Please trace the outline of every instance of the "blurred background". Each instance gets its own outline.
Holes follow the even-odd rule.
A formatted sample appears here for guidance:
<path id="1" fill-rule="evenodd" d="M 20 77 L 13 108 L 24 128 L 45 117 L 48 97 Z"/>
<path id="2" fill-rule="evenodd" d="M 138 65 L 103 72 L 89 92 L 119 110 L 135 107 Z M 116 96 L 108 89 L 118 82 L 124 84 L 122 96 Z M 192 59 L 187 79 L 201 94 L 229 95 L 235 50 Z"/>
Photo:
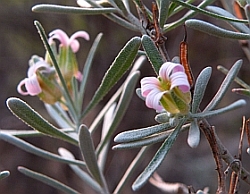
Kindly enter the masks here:
<path id="1" fill-rule="evenodd" d="M 36 97 L 22 96 L 17 93 L 16 86 L 26 75 L 28 67 L 28 61 L 33 54 L 44 56 L 44 48 L 33 22 L 37 20 L 41 22 L 47 33 L 57 28 L 64 30 L 69 35 L 79 30 L 85 30 L 90 34 L 91 40 L 87 41 L 81 40 L 81 48 L 78 54 L 79 63 L 82 68 L 89 50 L 97 34 L 101 31 L 104 35 L 94 61 L 88 84 L 88 94 L 85 99 L 85 104 L 89 101 L 107 69 L 119 51 L 130 38 L 139 34 L 123 28 L 102 16 L 65 15 L 42 13 L 33 13 L 30 9 L 37 3 L 49 3 L 65 5 L 76 5 L 75 1 L 65 0 L 2 0 L 0 8 L 0 123 L 0 129 L 30 129 L 10 113 L 5 104 L 6 98 L 14 96 L 19 97 L 27 102 L 41 114 L 52 122 L 47 114 L 41 101 Z M 41 172 L 66 184 L 80 192 L 90 194 L 94 192 L 74 174 L 67 165 L 39 158 L 1 140 L 0 145 L 0 171 L 9 170 L 11 175 L 0 182 L 0 193 L 9 194 L 56 194 L 60 192 L 44 184 L 25 176 L 17 171 L 17 166 L 23 166 L 35 171 Z M 215 193 L 217 186 L 217 180 L 216 167 L 207 141 L 202 134 L 200 145 L 193 150 L 186 144 L 187 132 L 183 132 L 178 138 L 176 142 L 157 172 L 166 182 L 179 182 L 193 186 L 196 190 L 210 187 L 210 193 Z M 202 109 L 209 102 L 218 89 L 224 75 L 216 70 L 217 64 L 230 68 L 238 58 L 244 61 L 239 76 L 248 83 L 250 83 L 250 65 L 241 48 L 238 41 L 217 38 L 188 29 L 189 59 L 195 78 L 205 66 L 213 66 L 213 73 L 203 102 Z M 232 155 L 237 155 L 242 116 L 250 117 L 250 112 L 248 107 L 217 117 L 209 119 L 210 125 L 215 125 L 216 130 L 224 145 L 228 148 Z M 155 112 L 146 108 L 144 103 L 135 94 L 128 111 L 115 134 L 129 129 L 145 127 L 156 124 L 154 120 Z M 139 150 L 137 149 L 132 150 L 114 151 L 110 149 L 105 174 L 110 190 L 113 191 L 125 171 Z M 57 153 L 58 147 L 65 147 L 74 153 L 77 158 L 81 160 L 81 155 L 78 149 L 63 142 L 47 137 L 39 138 L 25 138 L 25 140 L 39 147 Z M 130 188 L 135 179 L 148 163 L 161 144 L 156 144 L 150 148 L 149 153 L 126 186 L 123 193 L 127 194 L 132 193 L 162 193 L 148 182 L 140 191 L 134 192 Z M 183 26 L 167 33 L 167 48 L 171 58 L 179 54 L 179 44 L 182 40 L 184 35 Z M 84 122 L 88 126 L 112 94 L 112 90 L 108 95 Z M 237 99 L 244 98 L 249 103 L 248 99 L 230 92 L 230 90 L 219 106 L 225 106 Z M 141 77 L 154 75 L 149 63 L 146 61 L 141 72 Z M 249 155 L 243 154 L 243 166 L 250 171 Z M 247 193 L 249 186 L 241 180 L 239 193 Z M 212 22 L 223 26 L 225 24 L 214 19 Z M 94 138 L 97 143 L 100 134 L 97 132 Z M 199 15 L 195 18 L 202 18 L 209 21 L 207 17 Z M 246 146 L 245 138 L 243 151 L 245 154 Z M 142 1 L 150 5 L 150 0 Z M 233 83 L 232 88 L 238 86 Z M 113 90 L 117 89 L 120 82 Z M 111 146 L 115 144 L 112 141 Z M 226 181 L 229 182 L 229 176 Z"/>

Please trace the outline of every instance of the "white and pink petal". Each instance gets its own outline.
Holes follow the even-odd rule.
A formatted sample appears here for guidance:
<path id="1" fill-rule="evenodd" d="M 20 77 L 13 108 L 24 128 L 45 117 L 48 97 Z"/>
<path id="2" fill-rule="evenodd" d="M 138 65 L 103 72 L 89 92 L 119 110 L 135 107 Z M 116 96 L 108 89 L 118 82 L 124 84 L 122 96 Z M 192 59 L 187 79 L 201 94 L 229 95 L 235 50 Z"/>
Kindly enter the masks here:
<path id="1" fill-rule="evenodd" d="M 49 36 L 49 43 L 50 43 L 54 40 L 52 39 L 56 39 L 59 40 L 62 45 L 64 46 L 68 46 L 69 38 L 67 34 L 62 30 L 61 29 L 57 29 L 55 30 L 50 33 L 49 34 L 50 38 Z"/>
<path id="2" fill-rule="evenodd" d="M 20 94 L 25 95 L 29 95 L 33 96 L 37 95 L 42 92 L 42 90 L 38 81 L 36 74 L 34 74 L 34 75 L 28 78 L 26 78 L 19 83 L 17 89 Z M 22 87 L 25 86 L 26 91 L 24 91 L 23 92 Z"/>
<path id="3" fill-rule="evenodd" d="M 163 108 L 160 103 L 160 100 L 165 92 L 160 92 L 157 90 L 153 90 L 147 95 L 146 100 L 146 105 L 147 107 L 155 109 L 157 112 L 161 112 L 163 109 Z"/>
<path id="4" fill-rule="evenodd" d="M 151 90 L 158 89 L 160 86 L 159 80 L 157 78 L 153 77 L 146 77 L 142 79 L 141 82 L 141 86 L 142 96 L 146 97 Z"/>
<path id="5" fill-rule="evenodd" d="M 177 73 L 173 73 L 170 77 L 171 83 L 171 88 L 169 89 L 173 89 L 175 87 L 179 87 L 181 91 L 185 93 L 189 91 L 190 91 L 190 85 L 188 81 L 187 76 L 184 72 L 175 72 Z"/>

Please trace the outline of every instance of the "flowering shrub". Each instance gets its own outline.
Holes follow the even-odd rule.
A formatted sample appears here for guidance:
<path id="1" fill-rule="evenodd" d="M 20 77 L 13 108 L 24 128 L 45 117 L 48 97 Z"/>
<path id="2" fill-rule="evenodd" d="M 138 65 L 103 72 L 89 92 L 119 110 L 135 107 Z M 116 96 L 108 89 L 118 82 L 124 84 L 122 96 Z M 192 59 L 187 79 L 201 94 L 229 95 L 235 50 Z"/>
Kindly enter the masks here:
<path id="1" fill-rule="evenodd" d="M 237 82 L 243 88 L 234 88 L 233 92 L 249 96 L 250 87 L 236 76 L 242 65 L 242 60 L 237 60 L 230 70 L 220 67 L 218 68 L 227 75 L 215 95 L 205 108 L 200 107 L 212 73 L 212 67 L 205 67 L 194 79 L 188 59 L 187 33 L 186 28 L 192 28 L 214 36 L 248 42 L 250 38 L 249 21 L 249 1 L 231 2 L 222 0 L 222 7 L 213 6 L 213 0 L 204 0 L 198 5 L 193 5 L 194 1 L 168 0 L 160 0 L 152 1 L 152 7 L 146 7 L 144 0 L 97 0 L 80 0 L 76 3 L 81 7 L 44 4 L 37 5 L 32 8 L 33 12 L 72 13 L 90 15 L 101 14 L 122 27 L 139 33 L 127 42 L 118 54 L 103 77 L 101 83 L 90 101 L 86 106 L 83 102 L 86 86 L 90 81 L 88 75 L 100 41 L 103 33 L 97 34 L 86 60 L 84 68 L 80 70 L 76 55 L 80 48 L 77 38 L 90 39 L 89 34 L 84 31 L 78 31 L 69 37 L 64 31 L 57 29 L 47 35 L 40 22 L 34 22 L 45 48 L 45 58 L 33 55 L 29 62 L 27 77 L 20 81 L 16 90 L 23 95 L 37 96 L 44 103 L 48 113 L 58 126 L 55 126 L 45 119 L 27 103 L 19 98 L 13 97 L 8 98 L 6 102 L 8 109 L 17 117 L 34 130 L 32 134 L 28 131 L 21 131 L 1 130 L 0 139 L 13 144 L 26 151 L 47 159 L 68 164 L 80 179 L 88 184 L 96 193 L 122 193 L 127 181 L 139 165 L 151 145 L 161 142 L 161 146 L 148 164 L 131 186 L 134 191 L 141 189 L 148 181 L 166 193 L 209 193 L 207 189 L 189 187 L 181 183 L 171 184 L 163 181 L 156 172 L 181 132 L 188 130 L 187 144 L 192 148 L 199 146 L 201 131 L 209 143 L 214 158 L 218 175 L 217 193 L 237 193 L 239 189 L 239 184 L 244 182 L 250 186 L 250 174 L 244 167 L 245 163 L 241 158 L 243 134 L 247 134 L 248 147 L 247 151 L 249 155 L 250 140 L 248 124 L 249 120 L 244 120 L 241 132 L 239 154 L 235 159 L 222 143 L 217 135 L 215 127 L 209 124 L 208 118 L 221 115 L 247 105 L 246 100 L 240 99 L 222 108 L 216 108 L 222 100 L 232 82 Z M 109 149 L 109 145 L 113 140 L 116 144 L 112 150 L 140 148 L 139 152 L 113 191 L 109 187 L 109 178 L 105 176 L 103 169 Z M 134 91 L 146 104 L 150 111 L 155 111 L 155 125 L 138 129 L 125 130 L 114 137 L 118 125 L 122 122 Z M 24 136 L 48 136 L 62 140 L 77 147 L 84 160 L 77 160 L 72 153 L 64 148 L 58 148 L 58 155 L 37 147 L 20 138 L 20 134 Z M 45 175 L 20 166 L 18 170 L 22 173 L 32 178 L 40 181 L 66 193 L 82 193 L 70 187 Z M 167 33 L 181 25 L 185 26 L 185 38 L 180 44 L 180 53 L 174 57 L 170 56 L 166 47 Z M 125 74 L 125 81 L 109 100 L 91 124 L 87 126 L 83 121 L 86 117 L 111 90 Z M 232 26 L 233 30 L 225 29 L 195 18 L 197 12 L 226 22 Z M 156 74 L 151 77 L 145 77 L 140 80 L 141 88 L 136 89 L 136 85 L 139 81 L 141 65 L 146 58 Z M 104 123 L 101 132 L 101 137 L 96 147 L 93 141 L 93 133 L 97 128 L 100 121 Z M 228 169 L 232 169 L 231 180 L 228 187 L 226 175 Z M 1 171 L 0 178 L 4 178 L 11 174 L 7 171 Z M 187 14 L 176 19 L 184 8 L 188 9 Z M 243 48 L 245 54 L 249 57 L 249 49 Z M 136 9 L 138 13 L 133 13 L 132 6 Z M 175 15 L 175 21 L 168 20 Z M 242 17 L 241 13 L 245 13 L 246 20 Z M 227 167 L 223 168 L 223 160 Z"/>

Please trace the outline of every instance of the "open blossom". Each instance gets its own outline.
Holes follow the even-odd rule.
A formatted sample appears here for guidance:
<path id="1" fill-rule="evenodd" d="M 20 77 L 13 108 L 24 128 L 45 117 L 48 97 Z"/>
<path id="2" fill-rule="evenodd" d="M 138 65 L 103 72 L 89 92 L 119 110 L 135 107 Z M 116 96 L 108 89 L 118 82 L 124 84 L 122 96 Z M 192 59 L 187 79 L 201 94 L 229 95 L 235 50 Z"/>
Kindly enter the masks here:
<path id="1" fill-rule="evenodd" d="M 36 72 L 37 70 L 41 70 L 45 72 L 50 72 L 51 70 L 51 66 L 48 64 L 40 57 L 41 58 L 38 58 L 39 61 L 31 65 L 28 70 L 27 74 L 27 78 L 24 79 L 20 81 L 17 88 L 18 92 L 23 95 L 29 95 L 33 96 L 37 95 L 42 92 L 42 90 L 40 86 Z M 26 90 L 27 91 L 25 91 L 21 88 L 24 86 Z"/>
<path id="2" fill-rule="evenodd" d="M 80 46 L 79 41 L 75 38 L 81 38 L 79 37 L 86 39 L 84 40 L 89 40 L 89 34 L 87 32 L 83 31 L 78 31 L 74 33 L 71 37 L 67 37 L 69 36 L 63 31 L 59 29 L 57 29 L 53 31 L 49 34 L 49 43 L 52 43 L 53 41 L 53 39 L 55 39 L 59 40 L 61 44 L 59 45 L 62 46 L 66 47 L 70 46 L 73 52 L 76 53 L 79 49 Z"/>
<path id="3" fill-rule="evenodd" d="M 34 96 L 36 95 L 40 97 L 40 99 L 47 103 L 52 104 L 59 100 L 62 97 L 61 92 L 58 86 L 55 82 L 56 81 L 56 77 L 54 72 L 54 68 L 49 65 L 49 64 L 45 62 L 43 58 L 37 56 L 33 56 L 29 62 L 30 66 L 28 70 L 27 77 L 20 81 L 20 82 L 17 87 L 18 92 L 23 95 L 29 95 Z"/>
<path id="4" fill-rule="evenodd" d="M 183 65 L 170 62 L 165 62 L 161 67 L 159 71 L 159 78 L 153 77 L 146 77 L 141 80 L 141 86 L 142 96 L 146 98 L 146 105 L 150 108 L 154 108 L 157 112 L 161 112 L 165 110 L 173 114 L 181 113 L 186 114 L 189 108 L 189 103 L 191 99 L 190 96 L 190 86 L 186 75 L 184 70 Z"/>
<path id="5" fill-rule="evenodd" d="M 60 43 L 57 55 L 58 60 L 58 64 L 60 68 L 62 74 L 64 78 L 68 85 L 70 85 L 71 80 L 74 75 L 81 82 L 82 76 L 78 69 L 78 64 L 77 62 L 75 53 L 79 50 L 80 46 L 79 42 L 76 38 L 84 38 L 85 40 L 89 40 L 89 35 L 87 32 L 83 31 L 78 31 L 69 37 L 68 36 L 65 32 L 59 29 L 57 29 L 52 31 L 49 35 L 50 36 L 48 41 L 50 45 L 54 45 L 55 47 L 55 43 L 54 41 L 55 39 L 59 40 Z"/>

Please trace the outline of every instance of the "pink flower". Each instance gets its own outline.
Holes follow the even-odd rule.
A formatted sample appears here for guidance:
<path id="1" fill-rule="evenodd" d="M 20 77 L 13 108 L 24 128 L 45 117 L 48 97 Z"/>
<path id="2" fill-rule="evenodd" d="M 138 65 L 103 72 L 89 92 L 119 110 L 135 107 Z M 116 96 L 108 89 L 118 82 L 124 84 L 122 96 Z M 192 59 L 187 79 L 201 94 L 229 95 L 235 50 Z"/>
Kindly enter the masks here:
<path id="1" fill-rule="evenodd" d="M 66 47 L 70 46 L 73 52 L 76 53 L 79 49 L 80 45 L 77 39 L 75 39 L 81 37 L 85 39 L 85 40 L 89 40 L 89 35 L 88 33 L 84 31 L 80 31 L 76 32 L 69 38 L 67 34 L 63 31 L 59 29 L 57 29 L 53 31 L 48 35 L 50 36 L 49 41 L 50 45 L 53 41 L 53 39 L 56 39 L 60 41 L 61 45 Z"/>
<path id="2" fill-rule="evenodd" d="M 52 72 L 51 71 L 51 66 L 45 62 L 42 58 L 39 58 L 39 61 L 30 66 L 26 75 L 29 76 L 21 81 L 20 82 L 17 87 L 18 92 L 23 95 L 29 95 L 34 96 L 39 94 L 42 92 L 42 88 L 40 86 L 36 72 L 38 70 L 42 71 L 46 73 Z M 22 87 L 25 86 L 26 91 L 23 90 Z"/>
<path id="3" fill-rule="evenodd" d="M 142 96 L 146 98 L 146 106 L 154 109 L 158 112 L 162 112 L 165 108 L 169 113 L 175 113 L 179 111 L 178 102 L 175 102 L 171 92 L 176 92 L 176 95 L 184 102 L 190 101 L 186 99 L 185 93 L 189 93 L 190 87 L 184 68 L 181 64 L 178 64 L 170 62 L 165 62 L 161 67 L 159 71 L 159 78 L 153 77 L 146 77 L 141 80 L 141 86 Z M 177 94 L 179 92 L 173 90 L 177 88 L 185 95 Z"/>

